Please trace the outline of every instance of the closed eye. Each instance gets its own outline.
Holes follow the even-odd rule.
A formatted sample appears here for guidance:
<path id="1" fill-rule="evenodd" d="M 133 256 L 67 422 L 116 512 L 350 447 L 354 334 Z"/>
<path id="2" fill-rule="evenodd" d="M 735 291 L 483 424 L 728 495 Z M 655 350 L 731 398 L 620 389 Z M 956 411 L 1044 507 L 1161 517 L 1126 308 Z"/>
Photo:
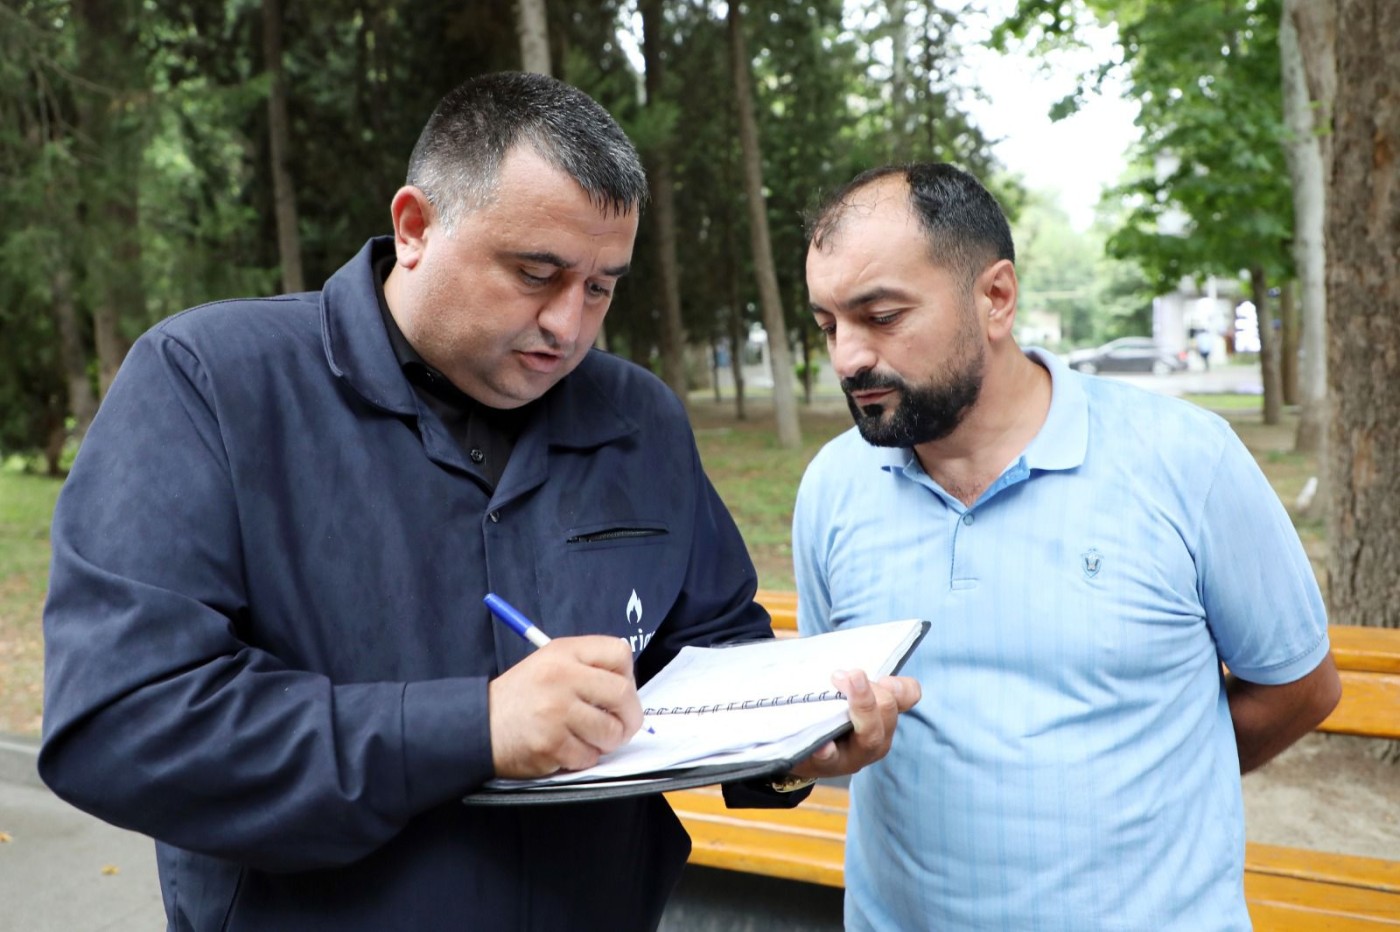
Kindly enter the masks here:
<path id="1" fill-rule="evenodd" d="M 540 286 L 548 283 L 552 276 L 539 276 L 532 274 L 524 269 L 519 269 L 520 278 L 528 285 L 533 286 Z"/>

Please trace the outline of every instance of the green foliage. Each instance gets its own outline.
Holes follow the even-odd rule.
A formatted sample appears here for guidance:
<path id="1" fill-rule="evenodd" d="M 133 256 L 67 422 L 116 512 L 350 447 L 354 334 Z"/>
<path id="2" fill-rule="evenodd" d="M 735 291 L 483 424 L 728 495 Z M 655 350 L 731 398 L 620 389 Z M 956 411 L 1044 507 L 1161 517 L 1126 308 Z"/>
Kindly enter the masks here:
<path id="1" fill-rule="evenodd" d="M 1016 12 L 1002 27 L 1002 34 L 1030 35 L 1051 46 L 1074 42 L 1074 32 L 1090 17 L 1117 25 L 1129 91 L 1142 108 L 1137 123 L 1144 130 L 1134 174 L 1109 197 L 1118 197 L 1129 210 L 1107 244 L 1112 255 L 1137 261 L 1159 292 L 1173 290 L 1184 276 L 1232 275 L 1258 265 L 1274 279 L 1291 275 L 1292 204 L 1280 141 L 1283 134 L 1278 34 L 1281 0 L 1228 0 L 1218 3 L 1155 3 L 1102 0 L 1021 0 Z M 1111 61 L 1084 79 L 1086 88 L 1096 87 L 1115 66 Z M 1074 99 L 1061 109 L 1072 111 Z"/>
<path id="2" fill-rule="evenodd" d="M 270 86 L 262 42 L 262 4 L 256 0 L 125 0 L 78 4 L 68 0 L 0 0 L 0 207 L 9 222 L 0 237 L 0 450 L 31 454 L 53 444 L 71 407 L 57 310 L 71 297 L 79 372 L 98 390 L 95 318 L 110 309 L 121 339 L 130 340 L 162 317 L 207 300 L 274 291 L 280 283 L 265 104 Z M 883 3 L 858 12 L 873 29 L 850 29 L 842 0 L 751 0 L 745 17 L 779 285 L 793 333 L 808 341 L 802 214 L 817 196 L 864 168 L 902 156 L 958 161 L 987 178 L 1014 211 L 1020 191 L 997 177 L 987 141 L 963 112 L 953 14 L 930 2 L 907 2 L 899 24 Z M 407 6 L 387 0 L 332 0 L 311 4 L 283 1 L 283 56 L 292 138 L 288 167 L 293 178 L 306 280 L 315 288 L 373 235 L 388 232 L 388 205 L 423 122 L 442 94 L 474 73 L 519 67 L 512 4 L 432 0 Z M 658 100 L 643 106 L 642 79 L 627 51 L 635 5 L 616 0 L 553 0 L 548 14 L 555 71 L 592 94 L 614 113 L 644 154 L 668 144 L 674 155 L 684 322 L 692 343 L 710 343 L 757 318 L 724 9 L 705 0 L 664 0 L 667 78 Z M 607 323 L 613 347 L 645 362 L 656 342 L 658 285 L 649 225 L 643 224 L 633 265 Z M 908 78 L 895 100 L 881 53 L 896 33 L 908 40 Z"/>

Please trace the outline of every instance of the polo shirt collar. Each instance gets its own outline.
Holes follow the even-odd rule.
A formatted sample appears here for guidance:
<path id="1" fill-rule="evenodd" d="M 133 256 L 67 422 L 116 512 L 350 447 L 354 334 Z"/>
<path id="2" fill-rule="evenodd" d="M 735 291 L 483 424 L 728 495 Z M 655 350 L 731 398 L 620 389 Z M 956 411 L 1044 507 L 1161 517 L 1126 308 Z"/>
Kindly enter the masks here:
<path id="1" fill-rule="evenodd" d="M 1025 349 L 1025 355 L 1048 370 L 1052 383 L 1051 403 L 1045 421 L 1021 458 L 1027 468 L 1043 470 L 1064 470 L 1076 468 L 1083 463 L 1087 450 L 1089 417 L 1087 396 L 1080 376 L 1072 372 L 1059 357 L 1043 349 L 1033 347 Z"/>
<path id="2" fill-rule="evenodd" d="M 329 369 L 371 404 L 394 414 L 417 417 L 420 409 L 411 385 L 404 375 L 380 313 L 374 275 L 374 259 L 393 247 L 391 237 L 374 237 L 327 281 L 322 293 L 321 304 L 323 342 Z M 591 350 L 576 370 L 545 394 L 541 410 L 550 446 L 585 449 L 599 446 L 638 431 L 638 424 L 620 410 L 591 374 L 593 360 L 601 351 Z"/>

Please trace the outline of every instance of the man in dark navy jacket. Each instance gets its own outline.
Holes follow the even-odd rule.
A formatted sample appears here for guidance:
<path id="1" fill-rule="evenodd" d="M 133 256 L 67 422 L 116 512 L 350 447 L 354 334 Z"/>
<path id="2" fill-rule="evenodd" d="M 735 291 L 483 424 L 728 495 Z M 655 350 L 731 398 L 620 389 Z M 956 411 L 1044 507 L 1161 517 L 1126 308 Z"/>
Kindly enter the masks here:
<path id="1" fill-rule="evenodd" d="M 135 344 L 84 444 L 55 512 L 51 588 L 45 615 L 47 670 L 42 776 L 63 797 L 110 822 L 153 835 L 170 929 L 191 930 L 654 929 L 688 852 L 688 839 L 661 797 L 545 807 L 467 808 L 458 799 L 494 776 L 522 777 L 587 766 L 631 737 L 642 721 L 636 688 L 685 646 L 772 636 L 740 534 L 703 473 L 681 404 L 646 371 L 590 348 L 631 254 L 646 181 L 632 146 L 604 110 L 576 89 L 536 75 L 494 75 L 468 83 L 444 98 L 423 132 L 391 208 L 394 236 L 372 240 L 318 292 L 193 308 L 156 326 Z M 899 677 L 871 685 L 858 673 L 847 682 L 856 732 L 798 767 L 800 778 L 853 771 L 885 754 L 899 713 L 917 701 L 918 685 Z M 536 619 L 555 639 L 537 652 L 487 615 L 485 592 L 496 591 Z M 735 805 L 788 805 L 801 796 L 754 785 L 726 788 Z"/>

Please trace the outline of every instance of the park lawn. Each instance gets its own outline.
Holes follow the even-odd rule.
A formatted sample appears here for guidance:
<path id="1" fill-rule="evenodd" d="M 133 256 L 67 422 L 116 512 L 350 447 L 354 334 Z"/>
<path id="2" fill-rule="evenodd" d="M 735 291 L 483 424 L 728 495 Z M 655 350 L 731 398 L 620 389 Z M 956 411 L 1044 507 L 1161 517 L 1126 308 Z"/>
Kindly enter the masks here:
<path id="1" fill-rule="evenodd" d="M 748 420 L 735 420 L 732 403 L 692 399 L 692 418 L 703 463 L 714 484 L 733 513 L 757 566 L 761 587 L 792 590 L 790 530 L 793 497 L 804 468 L 824 443 L 852 425 L 843 401 L 827 399 L 802 412 L 803 448 L 795 453 L 778 447 L 768 404 L 752 403 Z M 0 733 L 39 734 L 42 708 L 42 648 L 41 615 L 48 574 L 50 518 L 60 485 L 57 480 L 0 469 Z M 1316 474 L 1313 458 L 1291 453 L 1295 419 L 1290 413 L 1279 426 L 1265 427 L 1257 407 L 1226 407 L 1203 402 L 1231 421 L 1289 509 L 1309 476 Z M 1295 518 L 1295 523 L 1320 580 L 1325 580 L 1322 522 Z"/>
<path id="2" fill-rule="evenodd" d="M 41 609 L 47 585 L 50 554 L 48 525 L 61 483 L 54 479 L 0 470 L 0 732 L 38 734 L 42 711 L 42 660 Z"/>

